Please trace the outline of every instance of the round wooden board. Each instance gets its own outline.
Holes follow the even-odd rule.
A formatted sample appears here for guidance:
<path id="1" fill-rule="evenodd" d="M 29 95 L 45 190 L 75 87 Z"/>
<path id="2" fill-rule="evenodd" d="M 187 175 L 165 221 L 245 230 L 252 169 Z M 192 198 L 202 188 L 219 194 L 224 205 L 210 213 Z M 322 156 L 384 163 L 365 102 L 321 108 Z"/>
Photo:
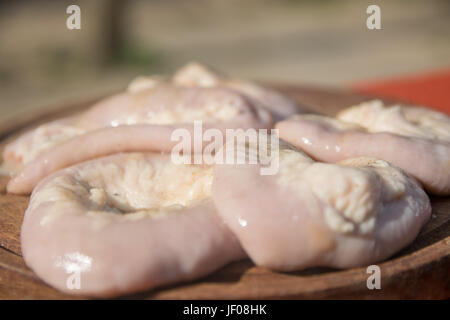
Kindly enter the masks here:
<path id="1" fill-rule="evenodd" d="M 450 298 L 450 197 L 432 197 L 433 217 L 412 244 L 393 257 L 378 264 L 381 270 L 381 290 L 368 290 L 366 283 L 368 275 L 365 268 L 357 268 L 346 270 L 338 270 L 326 268 L 315 268 L 293 273 L 280 273 L 257 267 L 247 260 L 233 263 L 209 276 L 194 282 L 186 283 L 145 292 L 124 298 L 154 299 L 320 299 L 347 299 L 444 298 Z M 61 293 L 40 281 L 34 273 L 26 267 L 21 257 L 19 233 L 23 215 L 28 203 L 28 197 L 5 194 L 4 187 L 7 179 L 3 177 L 0 181 L 0 299 L 62 299 L 81 298 Z M 369 97 L 349 92 L 336 90 L 291 86 L 274 86 L 293 97 L 313 111 L 333 116 L 341 108 L 369 99 Z M 11 139 L 24 130 L 43 122 L 83 110 L 92 104 L 96 99 L 92 99 L 81 102 L 42 109 L 7 123 L 0 123 L 0 151 L 5 142 Z"/>

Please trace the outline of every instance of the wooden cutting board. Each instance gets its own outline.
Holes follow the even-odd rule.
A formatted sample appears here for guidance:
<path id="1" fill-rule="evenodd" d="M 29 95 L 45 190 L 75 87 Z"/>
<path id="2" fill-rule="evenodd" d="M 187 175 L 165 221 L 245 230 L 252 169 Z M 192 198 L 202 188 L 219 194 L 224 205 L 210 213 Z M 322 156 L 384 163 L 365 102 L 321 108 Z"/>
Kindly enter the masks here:
<path id="1" fill-rule="evenodd" d="M 211 275 L 197 281 L 163 288 L 123 298 L 156 299 L 256 299 L 260 298 L 289 299 L 295 298 L 312 299 L 322 298 L 341 299 L 348 298 L 367 299 L 418 298 L 450 298 L 450 197 L 432 197 L 433 216 L 413 243 L 390 259 L 378 264 L 381 270 L 381 290 L 369 290 L 366 285 L 368 275 L 365 268 L 357 268 L 346 270 L 338 270 L 327 268 L 315 268 L 293 273 L 282 273 L 256 267 L 248 260 L 230 264 Z M 26 267 L 21 256 L 19 235 L 22 219 L 29 197 L 5 194 L 4 187 L 6 179 L 2 178 L 0 182 L 0 299 L 70 299 L 74 297 L 57 291 L 40 281 L 34 273 Z M 285 86 L 275 86 L 279 89 L 292 96 L 309 109 L 324 114 L 333 115 L 342 108 L 369 99 L 367 97 L 344 91 L 303 87 Z M 0 123 L 0 147 L 23 131 L 43 122 L 83 110 L 92 104 L 96 99 L 91 99 L 76 103 L 52 107 L 29 113 L 17 120 Z"/>

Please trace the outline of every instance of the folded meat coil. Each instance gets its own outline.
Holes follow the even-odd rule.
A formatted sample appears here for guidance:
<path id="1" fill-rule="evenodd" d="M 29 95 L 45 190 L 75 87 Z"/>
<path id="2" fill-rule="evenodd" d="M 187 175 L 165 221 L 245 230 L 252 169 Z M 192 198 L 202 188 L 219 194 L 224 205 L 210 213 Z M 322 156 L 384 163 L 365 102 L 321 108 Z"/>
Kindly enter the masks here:
<path id="1" fill-rule="evenodd" d="M 175 129 L 182 128 L 193 131 L 193 121 L 202 121 L 204 129 L 215 128 L 224 131 L 228 129 L 270 128 L 273 126 L 272 111 L 268 106 L 268 98 L 272 109 L 275 105 L 283 106 L 284 114 L 289 115 L 296 112 L 296 104 L 272 90 L 245 82 L 239 82 L 238 88 L 233 84 L 219 80 L 218 75 L 214 85 L 205 86 L 203 80 L 192 80 L 192 66 L 181 69 L 171 81 L 156 77 L 150 78 L 139 78 L 131 83 L 127 91 L 105 99 L 96 104 L 83 114 L 45 124 L 25 134 L 6 146 L 3 157 L 7 167 L 20 168 L 8 185 L 8 192 L 22 194 L 30 193 L 33 188 L 43 177 L 58 170 L 80 162 L 119 152 L 150 151 L 161 151 L 168 152 L 177 143 L 171 140 L 171 135 Z M 194 79 L 201 79 L 207 74 L 213 78 L 213 72 L 200 69 Z"/>
<path id="2" fill-rule="evenodd" d="M 344 110 L 335 118 L 316 115 L 296 115 L 276 124 L 280 137 L 295 145 L 317 160 L 327 162 L 335 162 L 354 157 L 372 157 L 385 160 L 399 167 L 420 181 L 430 193 L 441 195 L 450 195 L 450 118 L 442 113 L 417 107 L 411 107 L 400 105 L 386 106 L 380 101 L 371 101 Z"/>
<path id="3" fill-rule="evenodd" d="M 228 263 L 246 257 L 239 243 L 217 215 L 210 197 L 213 168 L 195 165 L 174 165 L 168 156 L 150 153 L 120 154 L 94 160 L 62 170 L 43 180 L 34 191 L 24 218 L 21 235 L 22 252 L 26 263 L 44 281 L 62 291 L 70 293 L 101 297 L 109 297 L 131 293 L 171 283 L 195 279 L 210 273 Z"/>

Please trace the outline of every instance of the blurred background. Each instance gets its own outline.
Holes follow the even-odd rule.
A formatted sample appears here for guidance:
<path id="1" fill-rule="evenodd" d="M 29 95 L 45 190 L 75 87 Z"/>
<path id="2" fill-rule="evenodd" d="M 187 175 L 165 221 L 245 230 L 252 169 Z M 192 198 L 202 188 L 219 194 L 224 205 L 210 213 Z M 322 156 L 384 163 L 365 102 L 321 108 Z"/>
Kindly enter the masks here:
<path id="1" fill-rule="evenodd" d="M 379 79 L 450 67 L 450 0 L 266 0 L 86 0 L 82 1 L 44 0 L 38 1 L 0 0 L 0 118 L 14 117 L 37 107 L 100 95 L 124 88 L 138 74 L 169 73 L 191 60 L 207 63 L 234 76 L 276 82 L 341 87 L 370 79 Z M 367 30 L 366 25 L 366 7 L 374 3 L 381 7 L 382 30 Z M 67 8 L 72 3 L 81 7 L 81 30 L 70 30 L 66 28 Z"/>

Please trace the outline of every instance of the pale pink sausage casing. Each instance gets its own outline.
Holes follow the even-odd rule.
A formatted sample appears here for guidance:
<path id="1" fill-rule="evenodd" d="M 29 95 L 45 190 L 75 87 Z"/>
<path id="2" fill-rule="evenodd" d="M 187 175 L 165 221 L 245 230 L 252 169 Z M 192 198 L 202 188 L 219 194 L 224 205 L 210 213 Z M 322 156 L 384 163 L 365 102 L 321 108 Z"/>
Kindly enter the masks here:
<path id="1" fill-rule="evenodd" d="M 429 219 L 431 212 L 429 199 L 418 183 L 399 169 L 383 161 L 370 158 L 357 158 L 347 160 L 340 165 L 320 163 L 314 161 L 294 147 L 282 147 L 280 151 L 279 171 L 274 175 L 261 175 L 260 164 L 252 164 L 216 165 L 213 186 L 213 199 L 220 215 L 237 237 L 246 252 L 256 265 L 276 270 L 291 271 L 318 266 L 346 268 L 366 265 L 384 260 L 413 241 L 422 227 Z"/>
<path id="2" fill-rule="evenodd" d="M 26 264 L 45 282 L 64 292 L 101 297 L 109 297 L 131 293 L 171 283 L 195 279 L 210 273 L 228 263 L 246 256 L 233 235 L 218 217 L 211 201 L 201 196 L 205 185 L 200 183 L 182 194 L 180 200 L 199 195 L 199 199 L 185 205 L 174 205 L 152 210 L 138 207 L 139 205 L 151 201 L 161 202 L 165 193 L 183 189 L 179 186 L 171 191 L 161 184 L 158 179 L 175 180 L 181 177 L 164 176 L 165 165 L 170 162 L 167 157 L 153 154 L 118 154 L 70 167 L 44 179 L 34 191 L 22 225 L 21 239 L 22 251 Z M 201 174 L 200 179 L 210 178 L 194 168 L 185 176 Z M 151 179 L 140 178 L 141 173 L 153 178 L 155 184 L 146 186 Z M 139 193 L 139 187 L 148 188 L 152 193 Z M 79 282 L 73 279 L 75 272 L 79 272 Z M 179 167 L 176 172 L 182 174 L 184 169 Z M 114 196 L 123 197 L 115 203 Z M 120 210 L 131 210 L 134 212 L 117 212 Z"/>
<path id="3" fill-rule="evenodd" d="M 328 162 L 336 162 L 347 158 L 363 156 L 379 158 L 391 162 L 419 180 L 430 194 L 446 195 L 450 194 L 450 140 L 438 139 L 430 137 L 423 137 L 419 134 L 415 135 L 411 133 L 396 133 L 400 126 L 393 127 L 394 132 L 382 131 L 369 132 L 364 128 L 355 123 L 314 115 L 299 115 L 277 123 L 276 127 L 279 131 L 280 137 L 300 148 L 317 160 Z M 441 130 L 450 136 L 450 129 L 442 128 Z M 447 125 L 450 126 L 450 120 Z"/>
<path id="4" fill-rule="evenodd" d="M 59 130 L 69 130 L 73 136 L 61 142 L 51 136 L 48 143 L 50 147 L 39 151 L 8 184 L 8 192 L 23 194 L 29 193 L 42 178 L 55 171 L 80 162 L 119 152 L 142 151 L 161 151 L 168 152 L 177 142 L 170 139 L 175 129 L 184 128 L 194 136 L 194 120 L 203 120 L 203 130 L 213 127 L 222 131 L 234 128 L 271 128 L 272 118 L 268 112 L 255 106 L 250 99 L 229 89 L 213 88 L 178 88 L 162 85 L 157 88 L 149 88 L 132 94 L 128 93 L 111 98 L 95 106 L 80 117 L 71 119 L 71 126 L 63 125 Z M 23 150 L 23 145 L 32 145 L 32 134 L 27 134 L 7 147 L 4 154 L 5 160 L 15 161 L 17 150 Z M 48 126 L 59 126 L 59 122 Z M 77 129 L 84 130 L 78 134 Z"/>

